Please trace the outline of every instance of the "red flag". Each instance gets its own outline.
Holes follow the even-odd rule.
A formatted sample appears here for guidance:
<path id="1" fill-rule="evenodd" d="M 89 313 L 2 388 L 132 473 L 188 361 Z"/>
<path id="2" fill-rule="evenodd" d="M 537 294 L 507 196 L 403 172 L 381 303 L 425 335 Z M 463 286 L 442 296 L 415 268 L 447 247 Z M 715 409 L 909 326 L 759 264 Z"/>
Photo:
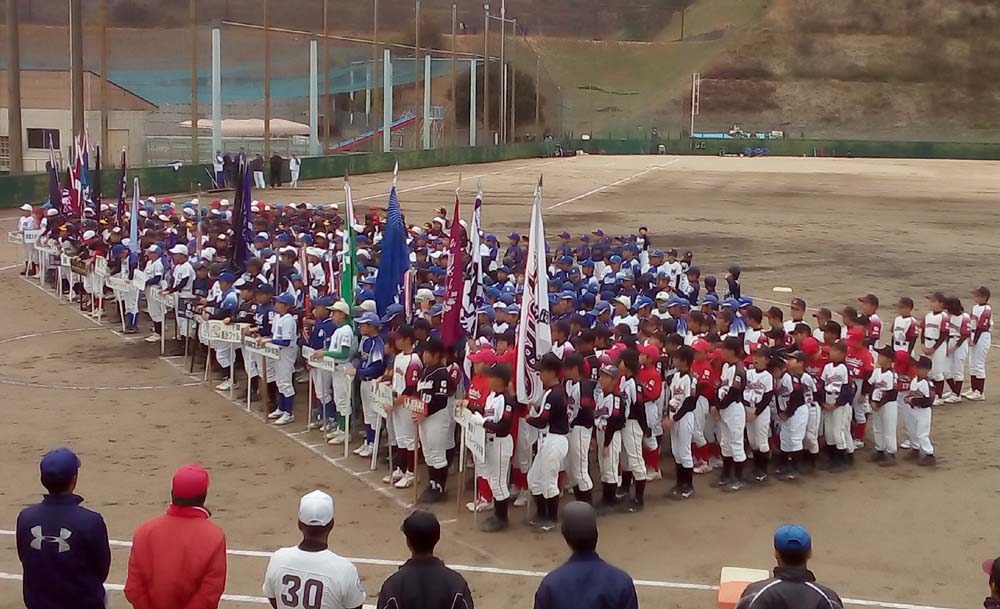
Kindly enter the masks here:
<path id="1" fill-rule="evenodd" d="M 462 228 L 459 222 L 459 199 L 456 193 L 455 207 L 450 232 L 450 250 L 445 282 L 445 296 L 443 304 L 443 317 L 441 329 L 441 335 L 443 342 L 447 345 L 451 345 L 457 342 L 462 336 L 461 317 L 463 287 L 464 283 L 463 274 L 464 267 L 462 241 Z"/>

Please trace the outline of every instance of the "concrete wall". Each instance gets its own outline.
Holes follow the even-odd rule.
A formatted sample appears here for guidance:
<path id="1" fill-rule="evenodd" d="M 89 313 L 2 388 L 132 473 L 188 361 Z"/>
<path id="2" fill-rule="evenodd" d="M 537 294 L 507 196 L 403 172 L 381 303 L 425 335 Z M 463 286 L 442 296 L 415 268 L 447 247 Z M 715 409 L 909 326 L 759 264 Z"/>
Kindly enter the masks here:
<path id="1" fill-rule="evenodd" d="M 110 111 L 109 116 L 109 130 L 118 133 L 108 133 L 112 145 L 118 148 L 113 152 L 107 149 L 101 141 L 101 117 L 99 111 L 86 111 L 85 116 L 85 123 L 89 131 L 91 146 L 102 145 L 102 161 L 107 167 L 108 153 L 112 153 L 114 164 L 118 164 L 121 145 L 127 146 L 128 162 L 131 166 L 145 165 L 146 160 L 146 145 L 145 145 L 148 111 Z M 60 147 L 55 154 L 65 163 L 69 158 L 73 143 L 71 111 L 54 109 L 23 109 L 22 114 L 24 153 L 24 167 L 26 172 L 44 171 L 49 154 L 47 148 L 42 150 L 28 149 L 27 128 L 59 129 L 60 134 Z M 0 108 L 0 136 L 8 135 L 7 108 Z"/>

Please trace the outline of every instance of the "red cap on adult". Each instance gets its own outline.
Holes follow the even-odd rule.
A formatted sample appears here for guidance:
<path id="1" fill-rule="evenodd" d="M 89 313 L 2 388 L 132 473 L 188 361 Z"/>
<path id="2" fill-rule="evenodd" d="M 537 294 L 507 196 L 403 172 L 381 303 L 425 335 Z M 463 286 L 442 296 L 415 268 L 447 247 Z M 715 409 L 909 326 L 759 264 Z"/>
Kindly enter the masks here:
<path id="1" fill-rule="evenodd" d="M 199 497 L 206 494 L 209 486 L 209 474 L 203 467 L 197 464 L 191 464 L 180 467 L 175 473 L 172 480 L 172 487 L 171 491 L 173 496 L 180 499 L 190 499 Z"/>

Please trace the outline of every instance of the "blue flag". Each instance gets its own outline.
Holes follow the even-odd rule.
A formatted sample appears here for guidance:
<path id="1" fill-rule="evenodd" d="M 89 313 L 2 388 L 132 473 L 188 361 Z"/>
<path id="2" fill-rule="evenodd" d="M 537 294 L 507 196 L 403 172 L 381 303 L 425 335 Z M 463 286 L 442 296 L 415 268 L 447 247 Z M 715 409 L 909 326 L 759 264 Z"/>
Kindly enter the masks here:
<path id="1" fill-rule="evenodd" d="M 139 253 L 138 223 L 139 219 L 139 201 L 140 195 L 139 182 L 139 178 L 134 178 L 133 185 L 133 194 L 130 212 L 129 249 L 132 253 Z"/>
<path id="2" fill-rule="evenodd" d="M 406 234 L 394 179 L 390 194 L 385 231 L 382 242 L 381 262 L 376 281 L 375 292 L 377 308 L 380 315 L 384 314 L 387 307 L 394 303 L 399 303 L 404 277 L 409 268 L 409 255 L 406 242 Z"/>

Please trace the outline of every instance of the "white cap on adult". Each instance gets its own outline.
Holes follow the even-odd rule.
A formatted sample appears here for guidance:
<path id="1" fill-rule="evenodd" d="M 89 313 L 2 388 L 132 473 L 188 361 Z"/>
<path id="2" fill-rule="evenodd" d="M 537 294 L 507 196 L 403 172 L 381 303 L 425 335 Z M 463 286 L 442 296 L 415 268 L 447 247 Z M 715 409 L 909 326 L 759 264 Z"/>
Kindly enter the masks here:
<path id="1" fill-rule="evenodd" d="M 299 513 L 299 521 L 303 524 L 310 526 L 327 526 L 334 520 L 334 501 L 331 496 L 321 491 L 317 490 L 304 495 L 300 500 Z"/>

